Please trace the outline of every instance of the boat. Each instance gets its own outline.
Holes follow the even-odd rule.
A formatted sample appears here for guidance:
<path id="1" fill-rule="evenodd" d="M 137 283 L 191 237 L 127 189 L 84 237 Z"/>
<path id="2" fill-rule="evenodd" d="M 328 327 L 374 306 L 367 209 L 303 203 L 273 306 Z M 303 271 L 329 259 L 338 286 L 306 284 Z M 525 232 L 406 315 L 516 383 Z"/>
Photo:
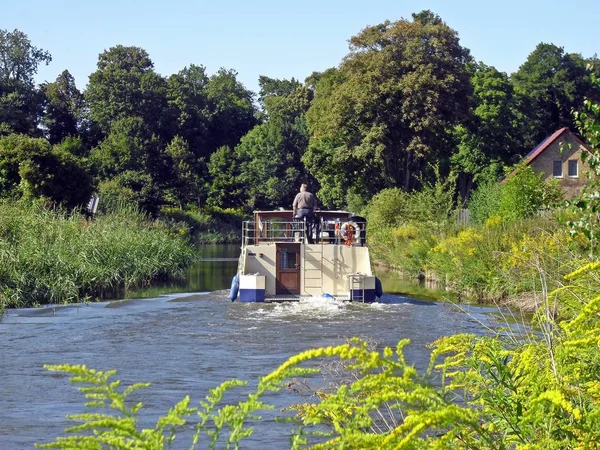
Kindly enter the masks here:
<path id="1" fill-rule="evenodd" d="M 252 220 L 244 221 L 242 227 L 242 242 L 237 271 L 233 278 L 229 297 L 233 301 L 239 297 L 240 302 L 276 302 L 297 301 L 310 297 L 371 303 L 382 294 L 381 284 L 373 272 L 367 242 L 367 219 L 345 211 L 317 211 L 312 226 L 304 220 L 294 219 L 292 211 L 282 209 L 274 211 L 254 211 Z M 310 237 L 306 230 L 313 231 Z"/>

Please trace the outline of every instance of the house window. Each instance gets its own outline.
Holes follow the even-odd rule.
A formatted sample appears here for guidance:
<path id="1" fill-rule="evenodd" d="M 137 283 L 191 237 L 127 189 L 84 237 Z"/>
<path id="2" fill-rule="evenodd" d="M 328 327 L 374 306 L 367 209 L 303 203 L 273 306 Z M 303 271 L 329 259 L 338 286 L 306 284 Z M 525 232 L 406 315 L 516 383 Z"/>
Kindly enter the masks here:
<path id="1" fill-rule="evenodd" d="M 563 176 L 562 167 L 562 161 L 553 161 L 553 176 L 556 177 L 561 177 Z"/>
<path id="2" fill-rule="evenodd" d="M 571 177 L 578 177 L 578 161 L 576 160 L 569 160 L 568 163 L 568 176 Z"/>

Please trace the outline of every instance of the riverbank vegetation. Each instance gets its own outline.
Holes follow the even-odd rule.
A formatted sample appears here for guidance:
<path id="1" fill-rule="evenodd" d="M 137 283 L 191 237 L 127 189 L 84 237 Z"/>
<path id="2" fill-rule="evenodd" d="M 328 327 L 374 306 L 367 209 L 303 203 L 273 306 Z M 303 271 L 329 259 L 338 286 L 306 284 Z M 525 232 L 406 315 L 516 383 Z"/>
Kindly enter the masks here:
<path id="1" fill-rule="evenodd" d="M 145 215 L 132 208 L 120 208 L 109 214 L 100 214 L 92 221 L 77 213 L 58 210 L 50 210 L 42 206 L 4 201 L 0 203 L 0 308 L 36 306 L 43 304 L 55 304 L 110 297 L 126 294 L 130 289 L 158 280 L 182 277 L 196 253 L 189 241 L 174 233 L 167 223 L 150 219 Z"/>
<path id="2" fill-rule="evenodd" d="M 565 208 L 560 191 L 556 186 L 547 184 L 528 167 L 524 167 L 502 184 L 486 183 L 476 189 L 469 204 L 470 220 L 466 223 L 457 216 L 465 211 L 455 208 L 452 179 L 440 180 L 416 193 L 407 193 L 398 189 L 384 190 L 374 197 L 366 209 L 370 228 L 371 245 L 375 259 L 399 270 L 408 278 L 432 280 L 459 297 L 486 302 L 520 299 L 519 305 L 528 309 L 535 309 L 531 293 L 540 288 L 538 272 L 527 269 L 536 261 L 536 266 L 554 270 L 553 278 L 559 277 L 576 267 L 589 256 L 585 241 L 572 240 L 568 221 L 575 213 Z"/>

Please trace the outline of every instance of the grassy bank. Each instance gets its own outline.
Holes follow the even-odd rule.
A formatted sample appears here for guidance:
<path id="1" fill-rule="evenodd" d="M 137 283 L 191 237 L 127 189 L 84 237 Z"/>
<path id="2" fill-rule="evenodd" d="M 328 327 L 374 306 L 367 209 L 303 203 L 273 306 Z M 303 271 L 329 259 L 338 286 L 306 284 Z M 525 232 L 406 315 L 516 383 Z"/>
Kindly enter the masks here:
<path id="1" fill-rule="evenodd" d="M 589 260 L 588 244 L 581 233 L 574 233 L 568 223 L 575 220 L 574 212 L 556 207 L 561 204 L 552 186 L 548 186 L 536 175 L 524 169 L 522 175 L 516 175 L 505 183 L 484 185 L 475 192 L 469 206 L 472 213 L 471 220 L 465 224 L 457 220 L 457 212 L 453 208 L 454 194 L 449 185 L 451 180 L 441 181 L 418 192 L 408 193 L 393 189 L 383 191 L 372 199 L 367 208 L 370 233 L 370 245 L 375 261 L 396 268 L 408 277 L 433 281 L 460 299 L 491 303 L 510 301 L 523 309 L 534 310 L 539 304 L 534 293 L 555 287 L 542 285 L 542 279 L 559 280 L 567 273 Z M 552 199 L 552 203 L 544 203 L 539 199 Z"/>
<path id="2" fill-rule="evenodd" d="M 194 258 L 194 248 L 183 238 L 172 233 L 163 222 L 149 220 L 140 213 L 124 208 L 110 214 L 100 215 L 91 223 L 77 214 L 48 211 L 39 207 L 4 202 L 0 204 L 0 303 L 2 307 L 26 307 L 40 304 L 72 302 L 104 297 L 120 290 L 127 290 L 156 280 L 182 276 L 185 268 Z"/>
<path id="3" fill-rule="evenodd" d="M 187 236 L 193 242 L 198 245 L 209 244 L 214 244 L 237 243 L 241 241 L 241 235 L 242 221 L 247 218 L 240 211 L 231 209 L 225 209 L 213 207 L 207 207 L 202 209 L 195 209 L 189 208 L 184 210 L 176 208 L 163 208 L 161 211 L 161 219 L 166 222 L 173 231 L 182 236 Z"/>

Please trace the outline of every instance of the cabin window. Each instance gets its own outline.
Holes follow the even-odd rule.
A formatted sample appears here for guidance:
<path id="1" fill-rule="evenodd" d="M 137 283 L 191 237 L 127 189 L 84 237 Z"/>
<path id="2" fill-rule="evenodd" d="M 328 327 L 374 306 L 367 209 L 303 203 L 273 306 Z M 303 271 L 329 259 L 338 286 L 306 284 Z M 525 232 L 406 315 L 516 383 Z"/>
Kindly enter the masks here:
<path id="1" fill-rule="evenodd" d="M 288 249 L 282 248 L 280 254 L 280 269 L 293 269 L 297 267 L 297 253 L 292 252 L 288 252 Z"/>
<path id="2" fill-rule="evenodd" d="M 563 176 L 562 167 L 562 161 L 553 161 L 553 176 L 556 177 L 561 177 Z"/>
<path id="3" fill-rule="evenodd" d="M 568 163 L 568 176 L 571 177 L 578 177 L 578 161 L 576 160 L 569 160 Z"/>

